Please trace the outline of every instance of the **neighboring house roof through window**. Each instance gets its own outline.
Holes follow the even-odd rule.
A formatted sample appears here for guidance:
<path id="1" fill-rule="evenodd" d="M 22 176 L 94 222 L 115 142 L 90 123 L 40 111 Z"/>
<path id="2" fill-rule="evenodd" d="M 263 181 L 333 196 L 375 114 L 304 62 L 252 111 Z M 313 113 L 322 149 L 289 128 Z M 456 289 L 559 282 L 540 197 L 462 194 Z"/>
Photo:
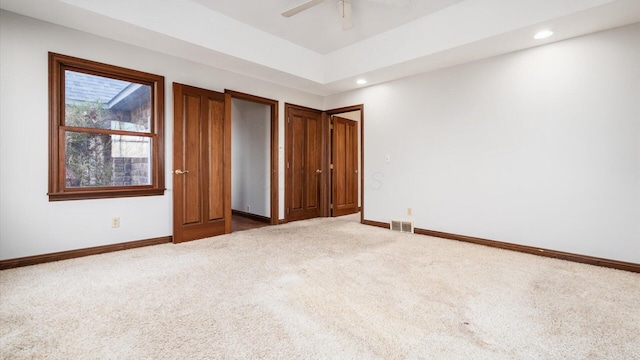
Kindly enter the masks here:
<path id="1" fill-rule="evenodd" d="M 137 85 L 130 82 L 94 75 L 72 71 L 65 71 L 65 96 L 68 103 L 98 102 L 108 104 L 122 92 L 132 85 Z M 107 109 L 114 105 L 110 104 Z"/>

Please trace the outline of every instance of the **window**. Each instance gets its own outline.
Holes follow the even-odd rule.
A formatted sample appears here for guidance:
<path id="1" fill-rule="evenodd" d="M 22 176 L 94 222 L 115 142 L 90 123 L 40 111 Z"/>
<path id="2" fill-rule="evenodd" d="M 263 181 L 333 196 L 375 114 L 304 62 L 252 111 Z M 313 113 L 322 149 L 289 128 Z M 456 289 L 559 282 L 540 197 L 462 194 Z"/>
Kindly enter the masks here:
<path id="1" fill-rule="evenodd" d="M 154 195 L 164 195 L 164 143 L 163 139 L 164 77 L 53 53 L 49 53 L 49 108 L 50 114 L 49 201 Z"/>

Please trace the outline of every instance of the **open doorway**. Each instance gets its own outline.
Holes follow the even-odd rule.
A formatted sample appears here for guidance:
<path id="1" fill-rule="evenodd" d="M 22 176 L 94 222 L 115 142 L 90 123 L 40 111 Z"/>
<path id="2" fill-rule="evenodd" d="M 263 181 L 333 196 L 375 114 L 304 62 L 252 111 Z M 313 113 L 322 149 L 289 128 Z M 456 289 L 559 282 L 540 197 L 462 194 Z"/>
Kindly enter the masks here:
<path id="1" fill-rule="evenodd" d="M 277 168 L 277 101 L 227 90 L 231 97 L 231 190 L 232 232 L 246 230 L 276 224 L 278 219 Z"/>

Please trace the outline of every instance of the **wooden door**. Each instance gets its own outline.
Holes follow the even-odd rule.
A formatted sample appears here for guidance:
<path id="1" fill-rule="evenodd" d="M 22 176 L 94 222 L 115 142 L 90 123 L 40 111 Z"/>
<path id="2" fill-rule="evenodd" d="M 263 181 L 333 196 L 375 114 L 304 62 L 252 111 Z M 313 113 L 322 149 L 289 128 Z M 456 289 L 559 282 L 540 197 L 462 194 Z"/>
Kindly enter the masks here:
<path id="1" fill-rule="evenodd" d="M 173 193 L 173 241 L 177 243 L 185 241 L 199 239 L 231 232 L 231 152 L 230 95 L 174 83 L 174 122 Z"/>
<path id="2" fill-rule="evenodd" d="M 287 156 L 285 193 L 286 221 L 293 221 L 319 217 L 321 213 L 321 182 L 323 178 L 322 173 L 322 112 L 303 109 L 289 106 L 287 110 L 287 133 L 285 146 L 287 150 Z"/>
<path id="3" fill-rule="evenodd" d="M 340 216 L 358 212 L 358 166 L 357 155 L 358 151 L 357 122 L 352 120 L 334 116 L 333 119 L 332 142 L 332 162 L 333 166 L 332 175 L 332 192 L 333 216 Z"/>

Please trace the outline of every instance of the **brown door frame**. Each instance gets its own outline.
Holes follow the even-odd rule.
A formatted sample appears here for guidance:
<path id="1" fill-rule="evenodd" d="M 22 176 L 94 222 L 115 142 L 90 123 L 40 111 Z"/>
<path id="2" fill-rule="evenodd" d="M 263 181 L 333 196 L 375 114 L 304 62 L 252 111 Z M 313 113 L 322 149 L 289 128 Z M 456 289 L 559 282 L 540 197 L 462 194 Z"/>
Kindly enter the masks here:
<path id="1" fill-rule="evenodd" d="M 286 168 L 286 164 L 292 161 L 289 150 L 292 145 L 288 143 L 289 135 L 289 121 L 291 110 L 298 110 L 319 113 L 321 116 L 321 147 L 322 157 L 321 161 L 322 167 L 320 175 L 320 217 L 326 217 L 330 216 L 329 207 L 329 202 L 327 202 L 327 195 L 330 190 L 330 174 L 328 165 L 330 160 L 330 152 L 325 151 L 329 142 L 327 138 L 328 134 L 329 126 L 328 118 L 325 112 L 321 110 L 311 108 L 293 104 L 285 103 L 285 180 L 285 214 L 284 223 L 289 222 L 289 216 L 287 209 L 291 200 L 291 189 L 288 183 L 289 173 L 290 169 Z"/>
<path id="2" fill-rule="evenodd" d="M 364 219 L 364 192 L 365 194 L 364 180 L 364 104 L 362 104 L 327 110 L 324 113 L 326 118 L 327 126 L 325 127 L 326 131 L 325 137 L 330 139 L 330 119 L 332 115 L 337 115 L 348 112 L 356 111 L 360 111 L 360 117 L 359 121 L 360 131 L 360 167 L 359 171 L 360 179 L 360 222 L 363 223 Z M 325 210 L 329 215 L 330 213 L 331 190 L 332 190 L 331 178 L 330 176 L 326 183 L 322 183 L 328 187 L 329 191 L 325 192 L 323 198 L 326 209 Z M 331 146 L 331 142 L 329 141 L 325 148 L 325 152 L 330 155 L 332 151 Z M 327 156 L 325 168 L 329 169 L 331 158 L 331 156 Z"/>
<path id="3" fill-rule="evenodd" d="M 317 112 L 322 114 L 322 129 L 324 129 L 322 136 L 322 161 L 323 167 L 321 177 L 321 217 L 327 217 L 331 216 L 331 211 L 330 207 L 331 201 L 332 181 L 330 171 L 326 170 L 330 168 L 331 160 L 331 141 L 329 140 L 331 135 L 330 122 L 331 115 L 355 111 L 360 111 L 360 117 L 359 121 L 360 131 L 360 167 L 359 171 L 360 177 L 360 222 L 363 223 L 364 219 L 364 195 L 365 193 L 364 180 L 364 104 L 360 104 L 323 111 L 307 107 L 285 103 L 285 149 L 289 149 L 288 138 L 288 121 L 291 109 L 298 109 L 308 111 Z M 285 218 L 284 222 L 288 222 L 288 218 L 286 208 L 290 200 L 290 190 L 287 183 L 287 170 L 285 165 Z M 289 157 L 289 152 L 285 150 L 285 163 L 291 161 Z"/>
<path id="4" fill-rule="evenodd" d="M 278 191 L 279 187 L 278 160 L 278 146 L 279 142 L 278 121 L 278 108 L 279 102 L 275 100 L 265 98 L 236 91 L 225 89 L 225 93 L 230 95 L 233 99 L 239 99 L 256 103 L 264 104 L 270 106 L 271 121 L 270 138 L 271 143 L 270 150 L 270 208 L 270 224 L 274 225 L 278 224 L 279 218 L 279 195 Z"/>

